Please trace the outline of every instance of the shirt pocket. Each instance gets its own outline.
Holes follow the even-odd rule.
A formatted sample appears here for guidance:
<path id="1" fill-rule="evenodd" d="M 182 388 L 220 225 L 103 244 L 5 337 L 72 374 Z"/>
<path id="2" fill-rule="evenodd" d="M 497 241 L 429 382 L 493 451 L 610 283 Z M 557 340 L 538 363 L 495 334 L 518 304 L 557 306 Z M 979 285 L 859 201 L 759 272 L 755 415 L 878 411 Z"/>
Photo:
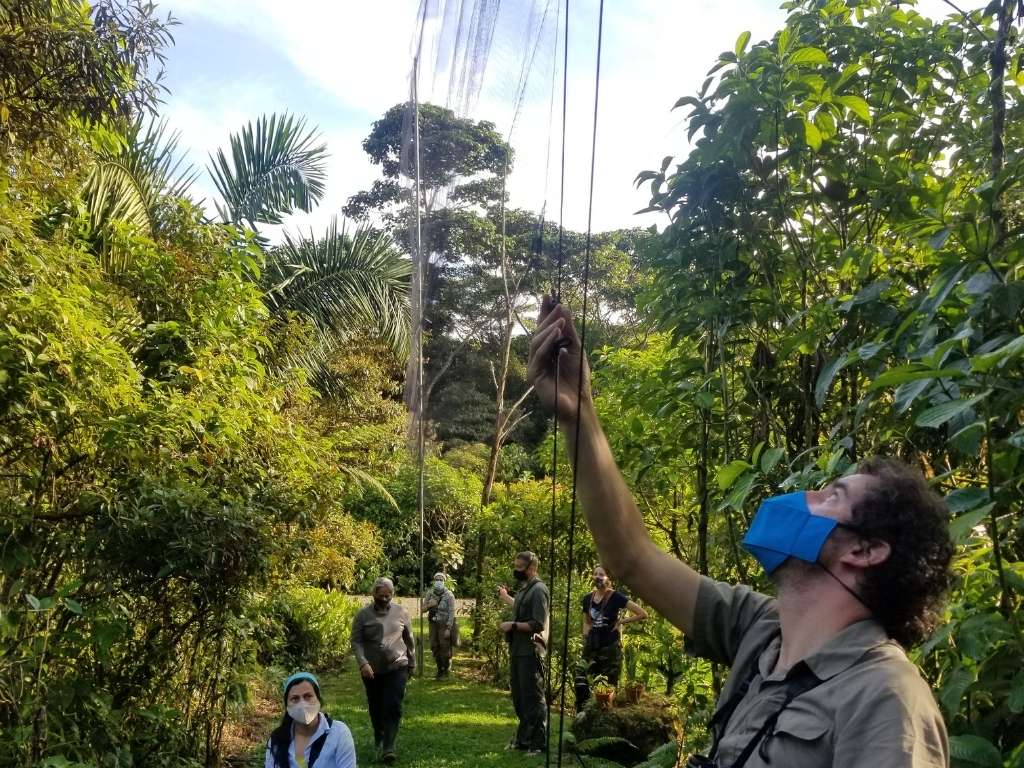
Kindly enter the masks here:
<path id="1" fill-rule="evenodd" d="M 758 750 L 761 758 L 779 766 L 816 766 L 831 765 L 832 746 L 831 737 L 832 723 L 821 714 L 804 709 L 794 711 L 786 710 L 782 712 L 770 736 L 763 741 Z"/>

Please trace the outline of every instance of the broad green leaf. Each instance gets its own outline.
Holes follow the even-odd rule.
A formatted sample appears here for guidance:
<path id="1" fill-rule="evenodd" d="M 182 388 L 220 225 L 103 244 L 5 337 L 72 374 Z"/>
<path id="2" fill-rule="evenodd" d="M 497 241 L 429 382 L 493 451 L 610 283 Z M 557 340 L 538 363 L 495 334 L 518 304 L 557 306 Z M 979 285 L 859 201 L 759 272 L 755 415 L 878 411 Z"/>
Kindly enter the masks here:
<path id="1" fill-rule="evenodd" d="M 869 391 L 899 385 L 907 382 L 925 379 L 952 378 L 962 376 L 963 372 L 957 369 L 923 369 L 913 364 L 890 369 L 875 378 L 868 387 Z"/>
<path id="2" fill-rule="evenodd" d="M 951 513 L 956 514 L 972 509 L 989 500 L 989 494 L 986 488 L 962 488 L 952 491 L 945 499 L 947 506 Z"/>
<path id="3" fill-rule="evenodd" d="M 973 456 L 977 455 L 980 442 L 985 430 L 985 424 L 981 421 L 975 421 L 959 430 L 948 438 L 947 443 L 965 454 Z"/>
<path id="4" fill-rule="evenodd" d="M 702 107 L 702 102 L 694 96 L 685 96 L 678 99 L 672 107 L 673 110 L 682 106 L 688 105 L 697 108 Z"/>
<path id="5" fill-rule="evenodd" d="M 971 401 L 967 399 L 956 399 L 933 406 L 922 412 L 914 421 L 917 426 L 929 428 L 937 428 L 948 421 L 971 407 Z"/>
<path id="6" fill-rule="evenodd" d="M 815 47 L 804 47 L 796 51 L 788 58 L 788 62 L 793 65 L 805 65 L 828 64 L 828 58 L 824 51 Z"/>
<path id="7" fill-rule="evenodd" d="M 717 481 L 720 490 L 724 491 L 730 488 L 739 476 L 748 470 L 753 468 L 748 462 L 741 460 L 735 460 L 718 469 L 717 476 Z"/>
<path id="8" fill-rule="evenodd" d="M 1018 675 L 1014 678 L 1009 695 L 1007 699 L 1007 706 L 1012 713 L 1019 714 L 1024 712 L 1024 673 L 1018 673 Z"/>
<path id="9" fill-rule="evenodd" d="M 38 598 L 31 594 L 26 594 L 25 596 L 26 600 L 29 604 L 33 610 L 37 611 L 41 609 L 41 604 Z"/>
<path id="10" fill-rule="evenodd" d="M 931 248 L 935 250 L 940 250 L 945 244 L 952 232 L 951 227 L 946 227 L 939 230 L 929 237 L 928 243 Z"/>
<path id="11" fill-rule="evenodd" d="M 737 39 L 734 49 L 735 55 L 740 56 L 745 51 L 751 37 L 751 31 L 744 31 Z"/>
<path id="12" fill-rule="evenodd" d="M 933 384 L 932 378 L 923 378 L 918 380 L 904 383 L 898 386 L 893 394 L 893 399 L 895 408 L 897 414 L 902 414 L 911 406 L 916 399 Z"/>
<path id="13" fill-rule="evenodd" d="M 832 385 L 834 379 L 838 372 L 844 368 L 850 363 L 849 355 L 843 354 L 829 362 L 821 371 L 818 376 L 815 386 L 815 401 L 817 406 L 821 407 L 825 400 Z"/>
<path id="14" fill-rule="evenodd" d="M 957 666 L 943 681 L 939 693 L 939 700 L 948 717 L 952 718 L 959 711 L 962 700 L 968 688 L 975 681 L 975 673 L 969 668 L 962 666 Z"/>
<path id="15" fill-rule="evenodd" d="M 919 414 L 915 422 L 916 426 L 927 428 L 936 428 L 971 408 L 974 404 L 988 396 L 989 390 L 970 399 L 960 399 L 944 402 L 930 408 Z"/>
<path id="16" fill-rule="evenodd" d="M 1024 336 L 1020 336 L 992 352 L 971 357 L 971 366 L 974 371 L 987 372 L 996 366 L 1003 367 L 1011 360 L 1024 352 Z"/>
<path id="17" fill-rule="evenodd" d="M 966 539 L 970 537 L 971 532 L 984 520 L 994 506 L 994 504 L 988 504 L 988 505 L 970 512 L 960 515 L 951 522 L 949 527 L 951 539 L 956 543 L 963 543 Z"/>
<path id="18" fill-rule="evenodd" d="M 956 760 L 963 761 L 982 768 L 1002 768 L 1003 762 L 999 750 L 989 741 L 979 736 L 971 735 L 952 735 L 949 739 L 951 757 Z"/>
<path id="19" fill-rule="evenodd" d="M 856 351 L 857 356 L 864 361 L 869 360 L 875 356 L 880 351 L 888 345 L 884 343 L 878 343 L 872 342 L 861 346 Z"/>
<path id="20" fill-rule="evenodd" d="M 785 449 L 780 447 L 776 447 L 766 450 L 760 461 L 761 471 L 766 474 L 772 471 L 785 453 Z"/>
<path id="21" fill-rule="evenodd" d="M 711 410 L 715 403 L 715 396 L 706 390 L 702 390 L 694 395 L 694 401 L 702 410 Z"/>
<path id="22" fill-rule="evenodd" d="M 872 121 L 869 104 L 864 98 L 854 95 L 843 95 L 836 98 L 837 102 L 851 111 L 859 117 L 866 123 L 870 125 Z"/>
<path id="23" fill-rule="evenodd" d="M 1004 572 L 1008 582 L 1017 592 L 1024 592 L 1024 561 L 1020 562 L 1004 562 Z"/>
<path id="24" fill-rule="evenodd" d="M 742 510 L 743 506 L 756 478 L 755 472 L 747 472 L 736 482 L 729 495 L 717 508 L 719 511 L 731 507 L 738 511 Z"/>
<path id="25" fill-rule="evenodd" d="M 789 27 L 785 27 L 780 31 L 778 38 L 777 49 L 780 56 L 785 57 L 788 50 L 792 34 Z"/>
<path id="26" fill-rule="evenodd" d="M 65 606 L 73 613 L 80 615 L 84 612 L 81 604 L 77 601 L 71 598 L 64 597 Z"/>
<path id="27" fill-rule="evenodd" d="M 823 139 L 821 132 L 813 123 L 805 119 L 804 121 L 805 137 L 806 142 L 813 150 L 817 151 L 821 147 Z"/>

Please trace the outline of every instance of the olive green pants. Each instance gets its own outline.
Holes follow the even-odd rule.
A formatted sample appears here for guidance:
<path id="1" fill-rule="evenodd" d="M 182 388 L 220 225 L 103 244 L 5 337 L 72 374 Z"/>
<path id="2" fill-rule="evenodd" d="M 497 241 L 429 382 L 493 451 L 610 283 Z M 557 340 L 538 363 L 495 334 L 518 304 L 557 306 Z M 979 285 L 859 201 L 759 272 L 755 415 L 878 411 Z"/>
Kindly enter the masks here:
<path id="1" fill-rule="evenodd" d="M 542 750 L 546 749 L 547 713 L 544 684 L 543 658 L 538 652 L 530 655 L 512 656 L 510 660 L 511 664 L 511 692 L 515 711 L 519 722 L 513 745 L 516 749 L 531 750 Z"/>
<path id="2" fill-rule="evenodd" d="M 429 636 L 431 651 L 434 658 L 439 676 L 445 675 L 449 672 L 452 653 L 452 638 L 449 630 L 449 636 L 445 637 L 446 626 L 432 621 L 429 627 Z"/>

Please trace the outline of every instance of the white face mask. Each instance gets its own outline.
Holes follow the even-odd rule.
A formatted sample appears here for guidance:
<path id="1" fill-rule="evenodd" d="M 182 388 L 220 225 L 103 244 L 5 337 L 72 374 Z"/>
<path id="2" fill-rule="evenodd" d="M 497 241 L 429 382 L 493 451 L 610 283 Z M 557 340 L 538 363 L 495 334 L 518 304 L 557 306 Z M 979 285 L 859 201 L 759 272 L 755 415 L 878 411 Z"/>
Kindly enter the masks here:
<path id="1" fill-rule="evenodd" d="M 320 708 L 319 702 L 315 701 L 310 703 L 299 703 L 288 706 L 287 711 L 289 715 L 294 721 L 304 725 L 308 725 L 314 722 L 319 714 Z"/>
<path id="2" fill-rule="evenodd" d="M 444 587 L 444 582 L 439 580 L 435 581 L 434 580 L 433 587 L 439 591 L 443 589 Z"/>

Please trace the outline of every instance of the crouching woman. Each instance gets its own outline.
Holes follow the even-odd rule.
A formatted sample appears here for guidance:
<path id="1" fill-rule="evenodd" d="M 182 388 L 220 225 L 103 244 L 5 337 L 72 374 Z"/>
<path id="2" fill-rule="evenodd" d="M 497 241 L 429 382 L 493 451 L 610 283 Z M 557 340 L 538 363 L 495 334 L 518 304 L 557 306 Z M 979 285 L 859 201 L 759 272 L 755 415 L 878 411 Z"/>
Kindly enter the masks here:
<path id="1" fill-rule="evenodd" d="M 283 688 L 285 712 L 279 726 L 272 732 L 266 748 L 265 768 L 357 768 L 356 755 L 352 736 L 348 727 L 340 721 L 334 720 L 321 710 L 322 700 L 318 679 L 310 672 L 297 672 L 284 681 Z"/>

